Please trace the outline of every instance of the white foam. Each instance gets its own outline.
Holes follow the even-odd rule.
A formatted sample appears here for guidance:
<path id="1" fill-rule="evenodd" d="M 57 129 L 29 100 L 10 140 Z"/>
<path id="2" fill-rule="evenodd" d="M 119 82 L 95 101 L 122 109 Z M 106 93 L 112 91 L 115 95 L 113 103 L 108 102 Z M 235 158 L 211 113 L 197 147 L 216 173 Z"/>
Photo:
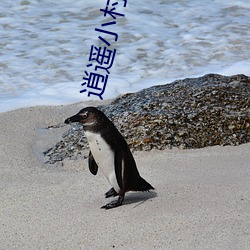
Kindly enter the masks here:
<path id="1" fill-rule="evenodd" d="M 118 41 L 114 43 L 114 37 L 108 35 L 104 36 L 113 44 L 117 51 L 103 98 L 113 98 L 120 94 L 137 91 L 150 86 L 167 83 L 180 78 L 199 76 L 209 73 L 218 73 L 226 75 L 245 74 L 250 76 L 249 23 L 250 2 L 229 0 L 202 1 L 194 0 L 186 1 L 144 0 L 142 5 L 140 1 L 129 1 L 126 8 L 122 7 L 123 1 L 119 1 L 117 11 L 126 15 L 122 18 L 118 17 L 116 25 L 106 28 L 115 32 L 119 35 Z M 100 98 L 93 96 L 88 97 L 86 92 L 81 94 L 84 72 L 87 68 L 90 49 L 91 45 L 102 46 L 95 28 L 101 28 L 101 24 L 111 20 L 102 16 L 99 8 L 105 8 L 106 1 L 100 0 L 94 2 L 90 0 L 81 1 L 77 0 L 73 2 L 69 0 L 53 2 L 49 0 L 37 1 L 23 1 L 17 2 L 2 0 L 0 8 L 0 32 L 1 36 L 0 61 L 0 70 L 1 74 L 0 85 L 0 112 L 6 111 L 18 108 L 39 105 L 54 105 L 67 104 L 91 99 L 96 100 Z"/>
<path id="2" fill-rule="evenodd" d="M 246 61 L 241 61 L 234 64 L 230 66 L 219 71 L 219 73 L 223 75 L 226 75 L 231 76 L 229 75 L 243 74 L 249 76 L 250 76 L 250 60 L 244 60 Z"/>

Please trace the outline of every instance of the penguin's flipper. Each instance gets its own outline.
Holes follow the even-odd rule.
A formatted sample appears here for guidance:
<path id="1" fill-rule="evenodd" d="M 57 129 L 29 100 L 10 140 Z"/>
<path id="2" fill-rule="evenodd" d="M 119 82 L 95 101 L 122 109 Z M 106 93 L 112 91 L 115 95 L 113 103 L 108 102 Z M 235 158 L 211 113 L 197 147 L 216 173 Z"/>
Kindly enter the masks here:
<path id="1" fill-rule="evenodd" d="M 90 150 L 89 155 L 89 160 L 88 158 L 89 168 L 90 172 L 94 175 L 96 175 L 98 170 L 98 165 L 97 165 L 93 156 Z"/>
<path id="2" fill-rule="evenodd" d="M 116 189 L 112 188 L 107 192 L 106 191 L 105 196 L 106 198 L 113 197 L 117 196 L 119 194 L 114 190 Z"/>
<path id="3" fill-rule="evenodd" d="M 116 146 L 115 151 L 114 163 L 115 167 L 115 173 L 117 181 L 118 184 L 121 190 L 123 190 L 123 186 L 122 173 L 122 149 L 121 151 L 120 147 Z"/>

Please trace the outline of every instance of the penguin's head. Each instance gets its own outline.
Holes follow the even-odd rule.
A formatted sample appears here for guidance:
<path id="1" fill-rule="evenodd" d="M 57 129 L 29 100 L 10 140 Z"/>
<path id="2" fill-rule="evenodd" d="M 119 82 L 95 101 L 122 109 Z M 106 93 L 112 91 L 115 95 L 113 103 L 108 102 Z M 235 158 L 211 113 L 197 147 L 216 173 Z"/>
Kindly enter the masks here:
<path id="1" fill-rule="evenodd" d="M 109 119 L 101 112 L 101 111 L 94 107 L 88 107 L 81 110 L 75 115 L 66 119 L 65 122 L 65 123 L 69 124 L 71 123 L 78 122 L 82 124 L 85 128 L 90 127 L 101 125 L 103 122 L 104 121 Z"/>

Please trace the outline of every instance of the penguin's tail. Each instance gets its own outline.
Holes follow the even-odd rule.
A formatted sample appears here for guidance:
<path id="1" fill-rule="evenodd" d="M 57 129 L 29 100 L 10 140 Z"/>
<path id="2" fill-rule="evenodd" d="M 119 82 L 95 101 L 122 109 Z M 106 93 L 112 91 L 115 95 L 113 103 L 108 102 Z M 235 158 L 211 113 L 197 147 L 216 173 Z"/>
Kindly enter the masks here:
<path id="1" fill-rule="evenodd" d="M 133 186 L 131 191 L 145 191 L 154 190 L 154 187 L 145 180 L 140 176 L 139 177 L 136 182 Z"/>

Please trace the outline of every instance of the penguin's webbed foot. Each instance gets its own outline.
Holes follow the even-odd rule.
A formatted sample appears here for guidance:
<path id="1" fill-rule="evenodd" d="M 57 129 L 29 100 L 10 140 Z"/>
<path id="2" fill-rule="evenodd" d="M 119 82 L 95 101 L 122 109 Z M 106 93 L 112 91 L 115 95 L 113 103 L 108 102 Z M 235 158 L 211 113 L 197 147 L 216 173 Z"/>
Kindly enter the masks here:
<path id="1" fill-rule="evenodd" d="M 116 189 L 112 188 L 107 192 L 106 191 L 105 196 L 106 198 L 113 197 L 117 196 L 119 194 L 114 190 Z"/>
<path id="2" fill-rule="evenodd" d="M 124 198 L 125 197 L 119 196 L 118 200 L 113 201 L 101 207 L 103 209 L 109 209 L 117 207 L 122 205 Z"/>

